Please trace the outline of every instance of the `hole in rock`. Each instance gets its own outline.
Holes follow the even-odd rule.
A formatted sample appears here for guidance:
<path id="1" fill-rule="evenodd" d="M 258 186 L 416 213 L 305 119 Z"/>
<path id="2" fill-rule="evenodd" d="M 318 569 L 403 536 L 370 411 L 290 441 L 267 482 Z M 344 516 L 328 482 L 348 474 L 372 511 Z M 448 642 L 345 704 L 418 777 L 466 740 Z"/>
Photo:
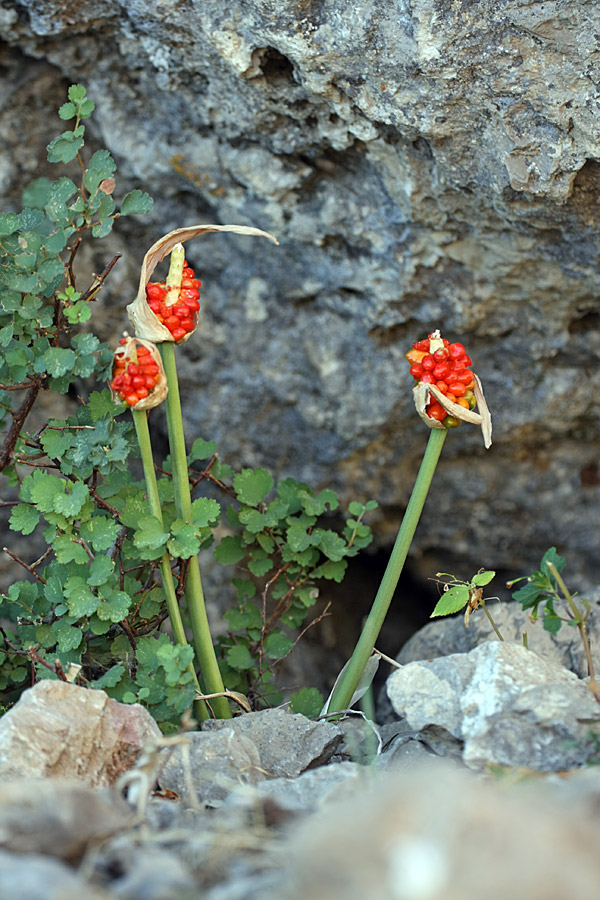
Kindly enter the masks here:
<path id="1" fill-rule="evenodd" d="M 280 85 L 284 83 L 295 84 L 293 63 L 290 60 L 273 47 L 267 47 L 262 52 L 262 56 L 260 64 L 260 70 L 267 81 L 272 85 Z"/>

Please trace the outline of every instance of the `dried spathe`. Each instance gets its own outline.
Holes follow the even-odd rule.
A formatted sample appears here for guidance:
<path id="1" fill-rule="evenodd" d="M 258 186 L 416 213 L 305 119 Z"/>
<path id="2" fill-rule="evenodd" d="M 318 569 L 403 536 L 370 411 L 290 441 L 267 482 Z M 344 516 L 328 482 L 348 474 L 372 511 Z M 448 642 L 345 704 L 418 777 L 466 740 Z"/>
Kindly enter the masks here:
<path id="1" fill-rule="evenodd" d="M 120 347 L 115 351 L 110 384 L 111 393 L 115 401 L 135 409 L 144 410 L 152 408 L 163 402 L 168 392 L 167 383 L 160 355 L 157 348 L 153 343 L 126 335 L 120 342 Z"/>
<path id="2" fill-rule="evenodd" d="M 249 226 L 227 225 L 200 225 L 177 229 L 169 233 L 156 242 L 145 255 L 142 266 L 138 291 L 136 299 L 126 308 L 137 337 L 157 343 L 166 342 L 182 343 L 189 339 L 197 322 L 197 314 L 191 317 L 195 319 L 194 328 L 174 337 L 175 325 L 172 332 L 165 322 L 161 322 L 149 305 L 146 288 L 156 267 L 176 246 L 196 237 L 207 233 L 224 232 L 247 236 L 258 236 L 265 237 L 278 244 L 277 239 L 269 233 Z M 175 286 L 181 290 L 181 285 Z"/>

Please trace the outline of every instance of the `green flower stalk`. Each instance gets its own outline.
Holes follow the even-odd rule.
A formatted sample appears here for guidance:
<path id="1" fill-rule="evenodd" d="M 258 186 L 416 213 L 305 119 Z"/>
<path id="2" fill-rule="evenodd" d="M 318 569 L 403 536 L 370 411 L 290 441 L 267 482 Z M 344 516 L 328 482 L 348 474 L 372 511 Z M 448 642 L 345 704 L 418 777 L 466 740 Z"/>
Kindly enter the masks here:
<path id="1" fill-rule="evenodd" d="M 179 518 L 188 523 L 192 523 L 192 509 L 186 448 L 175 356 L 174 343 L 165 341 L 159 345 L 168 388 L 165 404 L 168 434 L 171 457 L 176 511 Z M 208 694 L 224 694 L 225 689 L 216 656 L 207 616 L 198 558 L 194 555 L 189 561 L 186 583 L 186 599 L 192 627 L 193 642 L 201 672 L 204 688 Z M 167 290 L 176 290 L 182 279 L 184 264 L 184 250 L 182 244 L 177 244 L 171 253 L 171 263 L 166 283 Z M 217 718 L 230 718 L 232 713 L 226 697 L 217 697 L 211 702 Z"/>
<path id="2" fill-rule="evenodd" d="M 491 444 L 491 420 L 479 379 L 470 370 L 471 362 L 462 344 L 451 344 L 436 331 L 425 340 L 416 343 L 406 356 L 411 365 L 411 373 L 418 383 L 414 391 L 415 405 L 420 416 L 432 430 L 413 490 L 392 552 L 372 607 L 352 656 L 338 679 L 326 710 L 330 713 L 346 710 L 351 704 L 376 643 L 396 588 L 420 518 L 448 430 L 459 425 L 463 419 L 482 426 L 486 448 Z M 480 413 L 473 412 L 475 406 L 479 407 Z"/>
<path id="3" fill-rule="evenodd" d="M 151 514 L 163 524 L 162 512 L 157 485 L 150 437 L 147 419 L 147 411 L 163 402 L 167 393 L 166 379 L 157 349 L 152 343 L 130 338 L 126 335 L 121 342 L 121 349 L 115 353 L 110 389 L 115 399 L 130 406 L 140 450 L 150 510 Z M 174 587 L 169 555 L 165 552 L 162 556 L 159 563 L 168 612 L 175 640 L 182 645 L 188 644 Z M 193 708 L 197 719 L 204 720 L 210 717 L 206 703 L 197 700 Z M 200 694 L 201 690 L 194 667 L 191 663 L 188 669 Z"/>

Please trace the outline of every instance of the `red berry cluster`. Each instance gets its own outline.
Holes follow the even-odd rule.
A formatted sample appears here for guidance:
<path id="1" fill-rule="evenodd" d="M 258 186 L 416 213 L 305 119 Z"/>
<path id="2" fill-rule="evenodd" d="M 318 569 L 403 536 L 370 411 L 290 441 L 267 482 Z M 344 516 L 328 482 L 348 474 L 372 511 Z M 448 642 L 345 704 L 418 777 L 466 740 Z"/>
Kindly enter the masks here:
<path id="1" fill-rule="evenodd" d="M 449 400 L 466 409 L 474 409 L 476 402 L 472 389 L 475 385 L 474 375 L 468 368 L 473 364 L 461 343 L 452 343 L 440 337 L 439 332 L 433 332 L 427 339 L 414 343 L 411 350 L 405 356 L 411 364 L 410 372 L 418 382 L 435 385 Z M 438 401 L 430 395 L 430 401 L 426 408 L 428 416 L 442 422 L 447 419 L 453 419 Z M 460 424 L 460 420 L 444 423 L 449 425 Z"/>
<path id="2" fill-rule="evenodd" d="M 137 345 L 134 356 L 129 356 L 123 351 L 116 351 L 113 366 L 113 376 L 110 386 L 123 402 L 132 407 L 145 398 L 154 390 L 161 377 L 159 364 L 154 360 L 149 349 L 142 345 Z M 121 345 L 128 343 L 127 339 L 123 338 L 120 342 Z"/>
<path id="3" fill-rule="evenodd" d="M 164 283 L 149 283 L 146 287 L 146 297 L 150 308 L 160 323 L 164 325 L 172 335 L 175 342 L 182 340 L 187 334 L 194 330 L 200 308 L 199 302 L 201 282 L 195 278 L 195 274 L 192 268 L 185 261 L 180 291 L 175 302 L 169 302 L 169 293 Z"/>

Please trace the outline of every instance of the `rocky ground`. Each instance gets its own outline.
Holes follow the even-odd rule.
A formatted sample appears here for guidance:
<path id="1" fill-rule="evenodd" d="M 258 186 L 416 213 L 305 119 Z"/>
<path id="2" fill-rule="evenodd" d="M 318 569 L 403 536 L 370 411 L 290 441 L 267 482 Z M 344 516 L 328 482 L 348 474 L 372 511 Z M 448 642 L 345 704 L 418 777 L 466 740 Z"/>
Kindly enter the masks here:
<path id="1" fill-rule="evenodd" d="M 200 897 L 210 900 L 425 900 L 507 900 L 595 899 L 600 878 L 600 818 L 600 706 L 584 675 L 575 630 L 566 628 L 554 637 L 528 623 L 529 650 L 519 642 L 523 614 L 510 606 L 493 611 L 506 639 L 498 642 L 482 615 L 474 613 L 467 633 L 460 617 L 431 623 L 408 643 L 388 679 L 377 726 L 356 714 L 339 722 L 313 721 L 279 708 L 245 715 L 165 738 L 142 707 L 120 705 L 102 693 L 59 681 L 40 681 L 0 721 L 0 897 L 24 900 L 189 900 Z M 589 625 L 593 645 L 600 636 L 596 596 Z"/>
<path id="2" fill-rule="evenodd" d="M 96 104 L 89 147 L 107 146 L 119 163 L 118 191 L 140 186 L 156 197 L 154 219 L 118 228 L 86 267 L 100 271 L 117 250 L 125 254 L 106 288 L 93 328 L 114 342 L 123 327 L 125 305 L 134 297 L 142 254 L 162 232 L 199 221 L 254 224 L 278 235 L 280 248 L 215 236 L 198 241 L 189 252 L 204 284 L 201 330 L 182 352 L 181 367 L 188 434 L 215 440 L 230 459 L 340 490 L 343 496 L 382 500 L 375 538 L 382 548 L 393 540 L 426 439 L 412 409 L 403 353 L 412 342 L 437 327 L 467 344 L 483 381 L 494 419 L 495 445 L 486 453 L 472 430 L 462 427 L 448 442 L 414 550 L 419 578 L 425 580 L 440 568 L 455 571 L 457 556 L 515 577 L 529 570 L 552 543 L 568 557 L 582 590 L 597 584 L 598 470 L 598 243 L 600 11 L 596 0 L 536 2 L 481 0 L 477 4 L 438 0 L 282 3 L 278 0 L 123 2 L 119 0 L 20 0 L 0 3 L 0 184 L 7 206 L 19 205 L 21 186 L 44 171 L 45 147 L 60 125 L 54 114 L 71 82 L 83 82 Z"/>

